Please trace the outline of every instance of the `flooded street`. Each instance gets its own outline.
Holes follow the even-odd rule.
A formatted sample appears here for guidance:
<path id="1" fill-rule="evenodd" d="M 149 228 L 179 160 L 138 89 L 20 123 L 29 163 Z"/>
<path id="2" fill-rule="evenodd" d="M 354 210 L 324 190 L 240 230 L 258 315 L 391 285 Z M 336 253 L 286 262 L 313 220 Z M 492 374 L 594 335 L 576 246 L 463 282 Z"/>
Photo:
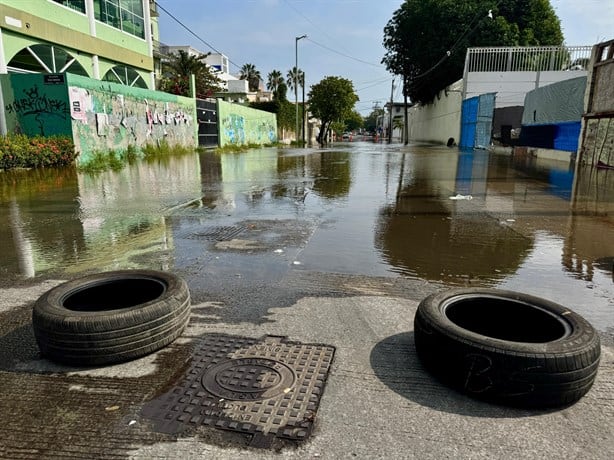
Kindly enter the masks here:
<path id="1" fill-rule="evenodd" d="M 355 287 L 355 293 L 369 294 L 400 279 L 428 283 L 436 289 L 451 286 L 489 286 L 520 291 L 563 303 L 587 318 L 599 331 L 614 334 L 614 172 L 582 167 L 574 184 L 574 171 L 563 162 L 542 162 L 480 151 L 466 152 L 435 146 L 401 146 L 360 142 L 339 144 L 330 149 L 260 149 L 238 154 L 210 152 L 133 164 L 120 171 L 87 176 L 72 169 L 0 172 L 0 217 L 4 223 L 0 231 L 0 273 L 5 287 L 35 278 L 67 279 L 86 272 L 127 268 L 169 269 L 214 292 L 233 289 L 249 299 L 249 291 L 289 283 L 308 289 L 310 283 L 329 284 L 331 294 L 337 292 L 334 280 L 358 275 L 373 281 Z"/>

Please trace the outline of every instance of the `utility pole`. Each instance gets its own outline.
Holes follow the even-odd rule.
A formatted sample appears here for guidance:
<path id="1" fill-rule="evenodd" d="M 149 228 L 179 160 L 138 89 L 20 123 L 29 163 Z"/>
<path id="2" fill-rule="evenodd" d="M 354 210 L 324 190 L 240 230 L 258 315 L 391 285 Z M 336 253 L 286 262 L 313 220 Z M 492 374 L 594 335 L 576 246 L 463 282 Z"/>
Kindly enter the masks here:
<path id="1" fill-rule="evenodd" d="M 303 71 L 302 92 L 302 145 L 303 149 L 306 145 L 305 140 L 305 133 L 306 129 L 305 122 L 306 115 L 305 114 L 305 75 Z"/>
<path id="2" fill-rule="evenodd" d="M 392 83 L 391 94 L 389 110 L 389 123 L 388 142 L 392 144 L 392 126 L 393 128 L 392 117 L 393 102 L 394 92 L 394 79 L 393 77 Z"/>

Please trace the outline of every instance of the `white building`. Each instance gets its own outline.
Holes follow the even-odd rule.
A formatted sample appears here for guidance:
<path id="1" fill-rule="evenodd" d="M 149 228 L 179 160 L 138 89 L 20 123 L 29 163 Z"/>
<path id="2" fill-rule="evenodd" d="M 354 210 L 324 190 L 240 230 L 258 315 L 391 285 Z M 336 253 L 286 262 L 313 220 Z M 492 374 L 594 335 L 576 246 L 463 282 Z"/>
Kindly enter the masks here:
<path id="1" fill-rule="evenodd" d="M 221 86 L 226 90 L 230 89 L 229 88 L 228 82 L 239 80 L 239 78 L 230 74 L 229 69 L 229 61 L 228 57 L 220 53 L 211 53 L 205 59 L 205 63 L 214 71 L 216 75 L 222 82 Z M 198 56 L 208 54 L 188 45 L 161 45 L 160 50 L 162 54 L 170 54 L 177 53 L 180 51 L 184 51 L 190 56 Z"/>

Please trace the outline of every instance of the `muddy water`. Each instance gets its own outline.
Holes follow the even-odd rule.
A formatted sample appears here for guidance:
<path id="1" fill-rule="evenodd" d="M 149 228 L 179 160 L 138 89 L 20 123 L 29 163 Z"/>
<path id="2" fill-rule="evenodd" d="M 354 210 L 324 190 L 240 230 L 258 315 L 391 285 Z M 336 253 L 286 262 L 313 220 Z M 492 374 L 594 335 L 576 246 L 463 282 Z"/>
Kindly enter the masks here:
<path id="1" fill-rule="evenodd" d="M 581 167 L 576 178 L 572 166 L 561 162 L 542 162 L 529 158 L 516 158 L 479 151 L 465 153 L 443 147 L 385 145 L 359 142 L 338 145 L 329 150 L 263 149 L 240 154 L 204 153 L 134 164 L 121 171 L 92 175 L 80 174 L 71 169 L 5 172 L 0 174 L 0 271 L 5 281 L 43 276 L 73 276 L 84 271 L 142 267 L 162 269 L 206 269 L 199 263 L 193 263 L 194 249 L 206 253 L 207 247 L 185 243 L 203 238 L 219 242 L 207 260 L 219 259 L 219 253 L 233 243 L 240 254 L 226 259 L 226 265 L 250 265 L 252 274 L 293 270 L 411 278 L 447 286 L 491 286 L 522 291 L 570 305 L 603 331 L 614 327 L 614 172 Z M 292 258 L 263 257 L 293 248 Z M 276 222 L 283 222 L 283 231 L 272 230 Z"/>

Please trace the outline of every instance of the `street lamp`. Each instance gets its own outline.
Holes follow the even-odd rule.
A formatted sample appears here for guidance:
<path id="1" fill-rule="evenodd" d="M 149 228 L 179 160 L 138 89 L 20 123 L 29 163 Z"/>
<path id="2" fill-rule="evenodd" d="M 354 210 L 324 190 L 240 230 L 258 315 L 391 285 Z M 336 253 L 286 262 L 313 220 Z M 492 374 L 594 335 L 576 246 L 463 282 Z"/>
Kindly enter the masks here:
<path id="1" fill-rule="evenodd" d="M 298 108 L 298 82 L 299 78 L 298 71 L 298 41 L 302 39 L 307 37 L 307 35 L 303 35 L 301 36 L 295 37 L 295 70 L 294 81 L 295 103 L 295 129 L 296 127 L 295 136 L 298 145 L 299 133 Z"/>

